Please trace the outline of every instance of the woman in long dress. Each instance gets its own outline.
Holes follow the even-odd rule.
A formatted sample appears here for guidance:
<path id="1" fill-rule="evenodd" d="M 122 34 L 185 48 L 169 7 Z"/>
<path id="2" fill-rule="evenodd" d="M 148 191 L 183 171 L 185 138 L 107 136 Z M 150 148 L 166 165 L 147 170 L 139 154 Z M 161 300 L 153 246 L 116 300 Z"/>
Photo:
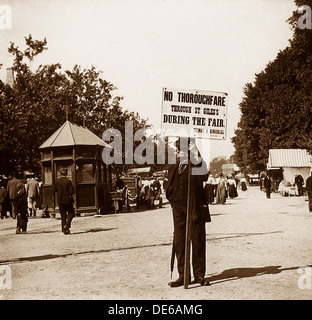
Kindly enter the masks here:
<path id="1" fill-rule="evenodd" d="M 232 176 L 230 177 L 229 177 L 228 181 L 228 185 L 229 187 L 228 186 L 229 197 L 232 199 L 238 196 L 236 186 L 236 182 L 233 176 Z"/>
<path id="2" fill-rule="evenodd" d="M 226 202 L 226 187 L 227 181 L 225 177 L 221 173 L 217 189 L 216 199 L 216 203 L 219 204 L 225 204 Z"/>
<path id="3" fill-rule="evenodd" d="M 247 189 L 247 186 L 245 177 L 242 177 L 240 181 L 241 186 L 241 190 L 244 191 L 248 190 Z"/>
<path id="4" fill-rule="evenodd" d="M 206 184 L 205 186 L 205 190 L 208 204 L 212 204 L 214 201 L 214 179 L 212 174 L 210 174 Z"/>

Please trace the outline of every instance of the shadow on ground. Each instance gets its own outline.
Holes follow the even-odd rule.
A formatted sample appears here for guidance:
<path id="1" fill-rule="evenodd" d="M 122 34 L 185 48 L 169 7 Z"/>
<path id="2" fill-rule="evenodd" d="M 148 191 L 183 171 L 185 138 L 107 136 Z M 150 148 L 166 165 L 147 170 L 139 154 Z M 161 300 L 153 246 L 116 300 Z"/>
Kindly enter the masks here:
<path id="1" fill-rule="evenodd" d="M 210 276 L 205 278 L 212 284 L 216 284 L 228 281 L 238 280 L 238 279 L 254 277 L 263 275 L 267 275 L 272 274 L 270 275 L 278 274 L 285 271 L 296 270 L 297 270 L 303 266 L 288 267 L 286 268 L 281 268 L 281 266 L 266 266 L 264 267 L 255 267 L 237 268 L 233 268 L 225 270 L 219 274 L 213 275 Z M 312 266 L 308 266 L 306 267 L 310 267 Z"/>

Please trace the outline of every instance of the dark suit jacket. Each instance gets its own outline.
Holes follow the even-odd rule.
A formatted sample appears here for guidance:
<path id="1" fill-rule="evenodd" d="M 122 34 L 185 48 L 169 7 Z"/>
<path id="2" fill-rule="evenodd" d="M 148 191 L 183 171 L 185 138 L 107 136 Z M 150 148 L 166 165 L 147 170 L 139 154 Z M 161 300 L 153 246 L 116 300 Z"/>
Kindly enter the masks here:
<path id="1" fill-rule="evenodd" d="M 71 181 L 65 177 L 60 177 L 62 178 L 57 179 L 56 184 L 57 200 L 59 204 L 71 204 L 73 203 L 72 194 L 74 194 L 74 189 Z"/>
<path id="2" fill-rule="evenodd" d="M 200 210 L 200 205 L 207 205 L 208 208 L 206 194 L 202 183 L 208 179 L 208 173 L 206 169 L 207 174 L 198 175 L 191 175 L 190 201 L 190 211 L 192 215 L 193 219 L 198 219 L 208 221 L 208 217 L 202 215 L 209 214 L 209 208 L 207 212 Z M 172 207 L 180 205 L 172 201 L 173 197 L 173 194 L 175 191 L 173 187 L 173 179 L 175 174 L 177 174 L 179 163 L 169 166 L 168 173 L 168 182 L 166 190 L 166 196 Z M 205 161 L 202 165 L 207 168 Z M 195 166 L 192 165 L 192 167 L 197 167 Z M 196 166 L 200 167 L 200 165 Z"/>
<path id="3" fill-rule="evenodd" d="M 312 174 L 311 176 L 307 178 L 306 183 L 306 190 L 308 191 L 312 191 Z"/>

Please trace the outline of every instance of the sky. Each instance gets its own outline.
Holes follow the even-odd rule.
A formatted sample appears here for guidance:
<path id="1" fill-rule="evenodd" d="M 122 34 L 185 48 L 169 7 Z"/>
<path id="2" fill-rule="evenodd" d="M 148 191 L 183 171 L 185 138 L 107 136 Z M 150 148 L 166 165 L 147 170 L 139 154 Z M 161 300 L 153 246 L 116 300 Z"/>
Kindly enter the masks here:
<path id="1" fill-rule="evenodd" d="M 160 128 L 161 114 L 162 88 L 192 89 L 223 92 L 228 93 L 227 134 L 225 140 L 200 140 L 200 148 L 212 159 L 218 156 L 229 157 L 235 152 L 231 141 L 240 118 L 239 104 L 244 96 L 243 90 L 246 83 L 253 82 L 256 74 L 262 71 L 270 61 L 274 60 L 279 51 L 287 47 L 292 36 L 292 31 L 286 21 L 296 8 L 293 0 L 124 0 L 6 0 L 0 0 L 0 17 L 2 5 L 8 5 L 11 11 L 11 27 L 7 29 L 0 29 L 0 61 L 3 65 L 0 71 L 0 80 L 6 81 L 6 69 L 12 65 L 13 60 L 7 49 L 12 41 L 21 48 L 25 48 L 24 37 L 31 34 L 34 40 L 43 40 L 46 36 L 48 49 L 37 57 L 32 67 L 35 69 L 39 64 L 61 63 L 63 71 L 72 69 L 75 64 L 85 68 L 95 67 L 103 72 L 102 77 L 119 88 L 113 94 L 124 97 L 121 106 L 126 110 L 138 112 L 156 130 Z"/>

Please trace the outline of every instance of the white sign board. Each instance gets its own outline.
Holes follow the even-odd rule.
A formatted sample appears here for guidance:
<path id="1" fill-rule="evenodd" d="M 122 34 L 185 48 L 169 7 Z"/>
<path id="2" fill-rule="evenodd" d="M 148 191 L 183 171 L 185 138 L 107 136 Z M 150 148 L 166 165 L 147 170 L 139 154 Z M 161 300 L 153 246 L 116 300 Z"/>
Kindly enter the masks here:
<path id="1" fill-rule="evenodd" d="M 169 136 L 214 139 L 224 140 L 226 136 L 227 112 L 228 97 L 227 93 L 222 92 L 204 91 L 192 89 L 190 90 L 182 90 L 163 88 L 162 97 L 161 127 L 163 134 Z"/>

